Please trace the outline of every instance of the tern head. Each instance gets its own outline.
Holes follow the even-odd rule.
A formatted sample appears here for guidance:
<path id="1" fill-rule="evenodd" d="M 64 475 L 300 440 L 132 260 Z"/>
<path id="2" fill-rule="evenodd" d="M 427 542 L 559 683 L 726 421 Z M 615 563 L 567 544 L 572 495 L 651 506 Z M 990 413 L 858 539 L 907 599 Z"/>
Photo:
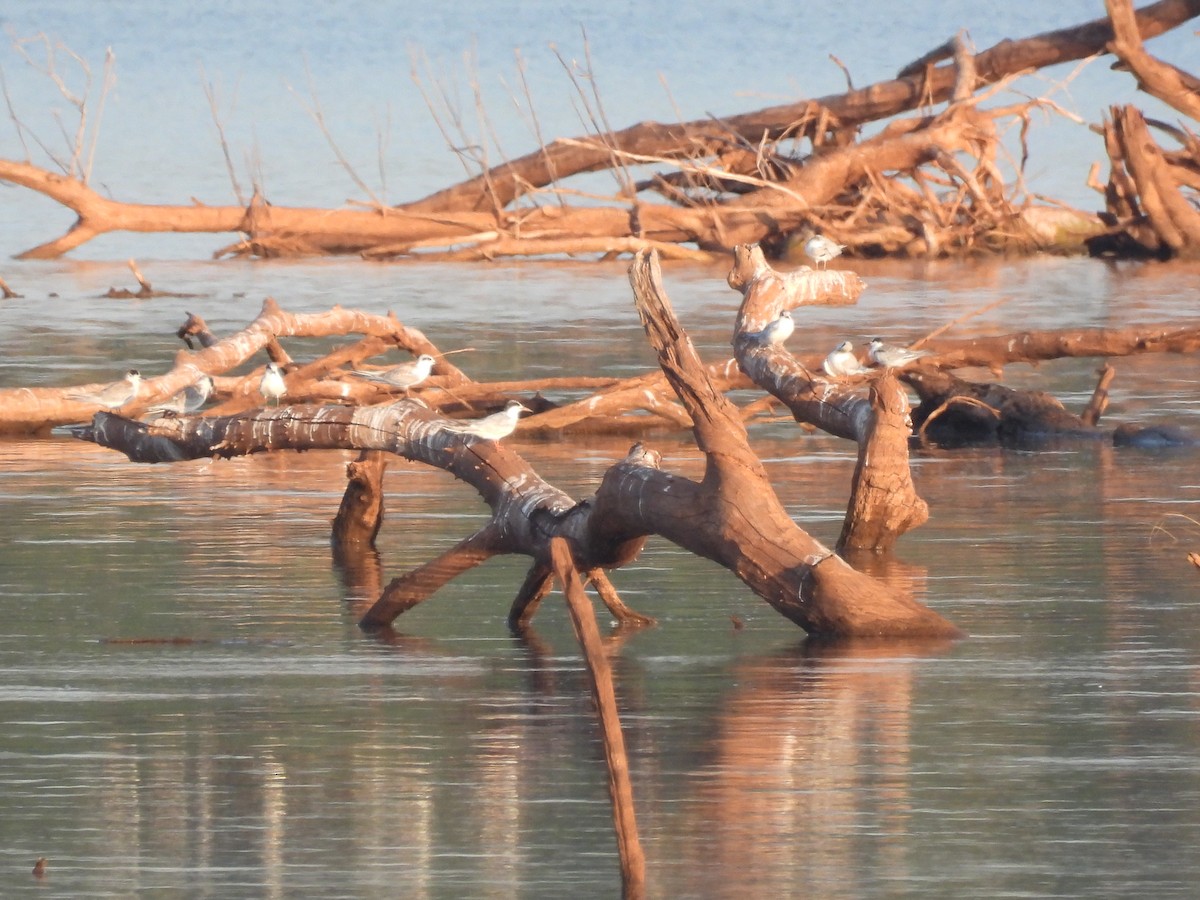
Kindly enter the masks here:
<path id="1" fill-rule="evenodd" d="M 851 352 L 853 349 L 853 344 L 848 340 L 844 340 L 838 345 L 836 349 L 840 352 Z"/>
<path id="2" fill-rule="evenodd" d="M 509 400 L 505 408 L 505 412 L 513 418 L 519 417 L 521 412 L 531 412 L 531 410 L 516 400 Z"/>
<path id="3" fill-rule="evenodd" d="M 129 369 L 125 375 L 125 379 L 131 382 L 135 382 L 139 381 L 141 377 L 139 371 L 135 369 Z"/>

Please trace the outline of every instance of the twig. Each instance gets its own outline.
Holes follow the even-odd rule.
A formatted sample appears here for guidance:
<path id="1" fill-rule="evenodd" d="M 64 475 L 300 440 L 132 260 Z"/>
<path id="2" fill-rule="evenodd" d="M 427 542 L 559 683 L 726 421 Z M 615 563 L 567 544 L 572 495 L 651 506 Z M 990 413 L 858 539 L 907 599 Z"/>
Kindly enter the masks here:
<path id="1" fill-rule="evenodd" d="M 849 70 L 839 57 L 831 53 L 828 58 L 843 72 L 845 77 L 848 91 L 853 91 L 854 87 L 852 77 Z"/>
<path id="2" fill-rule="evenodd" d="M 941 326 L 910 345 L 911 349 L 918 349 L 924 344 L 936 338 L 958 324 L 980 315 L 1010 301 L 1013 297 L 1003 297 L 967 313 Z"/>
<path id="3" fill-rule="evenodd" d="M 239 205 L 244 207 L 247 202 L 237 177 L 225 131 L 218 108 L 215 89 L 207 77 L 203 62 L 200 66 L 203 90 L 208 101 L 211 116 L 219 137 L 219 141 L 233 189 Z"/>
<path id="4" fill-rule="evenodd" d="M 289 84 L 288 89 L 294 96 L 317 125 L 341 166 L 351 179 L 377 206 L 381 211 L 387 208 L 385 204 L 357 173 L 334 139 L 326 123 L 309 64 L 306 56 L 304 68 L 311 102 L 306 102 Z"/>

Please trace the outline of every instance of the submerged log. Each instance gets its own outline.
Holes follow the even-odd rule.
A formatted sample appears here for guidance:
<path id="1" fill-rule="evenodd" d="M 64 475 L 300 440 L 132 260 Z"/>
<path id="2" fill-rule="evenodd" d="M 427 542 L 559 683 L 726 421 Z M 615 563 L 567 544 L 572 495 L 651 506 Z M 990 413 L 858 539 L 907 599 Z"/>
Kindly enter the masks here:
<path id="1" fill-rule="evenodd" d="M 829 433 L 855 441 L 859 450 L 848 509 L 837 546 L 838 553 L 851 549 L 890 550 L 901 535 L 928 520 L 928 505 L 918 496 L 912 482 L 907 443 L 911 431 L 908 398 L 894 376 L 886 370 L 862 377 L 838 378 L 810 370 L 782 346 L 759 340 L 762 328 L 786 310 L 823 300 L 829 291 L 837 298 L 857 297 L 864 286 L 854 273 L 799 273 L 783 277 L 768 265 L 758 247 L 738 246 L 729 284 L 744 294 L 734 338 L 735 354 L 741 366 L 754 382 L 784 403 L 799 422 L 806 422 Z M 798 342 L 804 334 L 802 325 L 797 327 Z M 864 396 L 867 378 L 871 387 Z"/>
<path id="2" fill-rule="evenodd" d="M 644 622 L 621 603 L 602 571 L 621 567 L 639 555 L 649 534 L 659 534 L 730 569 L 779 612 L 813 634 L 836 636 L 955 636 L 959 631 L 941 616 L 854 569 L 795 525 L 772 490 L 760 461 L 751 450 L 739 412 L 715 386 L 667 302 L 656 257 L 640 257 L 630 271 L 638 309 L 665 376 L 692 421 L 697 444 L 706 457 L 705 477 L 698 482 L 660 471 L 658 454 L 638 444 L 604 476 L 594 498 L 577 502 L 541 479 L 522 458 L 497 441 L 474 438 L 415 399 L 368 407 L 292 406 L 225 416 L 185 416 L 146 423 L 103 412 L 79 436 L 119 450 L 135 461 L 155 462 L 214 456 L 224 457 L 269 451 L 335 448 L 385 451 L 444 469 L 475 488 L 492 510 L 492 521 L 447 553 L 393 582 L 363 618 L 363 627 L 383 627 L 455 576 L 500 553 L 522 553 L 534 560 L 509 618 L 525 622 L 546 589 L 551 566 L 550 540 L 564 538 L 579 569 L 587 573 L 617 618 Z"/>

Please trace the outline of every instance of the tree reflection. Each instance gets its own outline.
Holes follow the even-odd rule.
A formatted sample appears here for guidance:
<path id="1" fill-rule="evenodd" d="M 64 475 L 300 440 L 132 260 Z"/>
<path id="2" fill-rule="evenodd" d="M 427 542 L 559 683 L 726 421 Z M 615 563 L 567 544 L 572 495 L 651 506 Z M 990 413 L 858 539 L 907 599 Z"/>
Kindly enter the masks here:
<path id="1" fill-rule="evenodd" d="M 695 802 L 687 807 L 685 833 L 710 833 L 713 840 L 690 842 L 684 849 L 682 876 L 706 896 L 789 895 L 798 884 L 810 884 L 819 896 L 832 887 L 852 895 L 868 885 L 854 884 L 859 871 L 904 876 L 910 799 L 910 724 L 914 675 L 921 658 L 944 651 L 952 641 L 896 642 L 806 642 L 791 651 L 743 660 L 731 671 L 734 684 L 715 719 L 707 749 L 711 757 Z"/>

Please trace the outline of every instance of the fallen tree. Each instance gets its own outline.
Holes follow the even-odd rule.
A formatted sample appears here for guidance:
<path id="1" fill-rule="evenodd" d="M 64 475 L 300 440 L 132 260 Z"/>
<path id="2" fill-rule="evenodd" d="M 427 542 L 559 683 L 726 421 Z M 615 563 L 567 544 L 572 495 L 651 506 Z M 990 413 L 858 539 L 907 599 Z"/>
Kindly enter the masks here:
<path id="1" fill-rule="evenodd" d="M 775 495 L 735 408 L 714 385 L 668 303 L 655 259 L 640 256 L 630 271 L 639 311 L 665 376 L 691 418 L 697 443 L 706 460 L 705 476 L 698 482 L 661 471 L 659 454 L 640 443 L 606 473 L 594 497 L 577 502 L 541 479 L 522 458 L 499 442 L 473 438 L 415 399 L 374 406 L 292 406 L 225 416 L 182 417 L 145 423 L 110 413 L 99 413 L 80 436 L 121 451 L 134 461 L 159 462 L 293 449 L 346 448 L 382 450 L 445 469 L 474 487 L 493 510 L 487 525 L 436 559 L 393 581 L 361 621 L 364 627 L 387 627 L 400 613 L 426 599 L 450 579 L 502 552 L 530 555 L 532 564 L 508 616 L 513 626 L 527 624 L 549 587 L 552 571 L 551 540 L 565 538 L 580 574 L 597 586 L 616 617 L 627 622 L 643 619 L 621 604 L 604 574 L 635 559 L 649 534 L 659 534 L 696 553 L 726 566 L 779 612 L 812 634 L 832 636 L 952 636 L 959 631 L 940 615 L 859 572 L 794 524 Z"/>
<path id="2" fill-rule="evenodd" d="M 1117 443 L 1161 444 L 1178 436 L 1168 429 L 1099 429 L 1111 366 L 1085 414 L 1073 415 L 1047 394 L 961 380 L 952 371 L 978 367 L 1001 373 L 1006 365 L 1067 357 L 1109 357 L 1142 352 L 1192 353 L 1200 348 L 1200 327 L 1068 330 L 929 342 L 927 353 L 902 369 L 860 367 L 860 374 L 832 375 L 822 370 L 822 355 L 793 356 L 772 323 L 800 321 L 796 345 L 804 341 L 803 306 L 855 302 L 865 285 L 847 271 L 775 271 L 757 246 L 738 247 L 728 281 L 743 297 L 733 327 L 733 361 L 702 362 L 669 306 L 655 257 L 639 255 L 630 273 L 638 308 L 661 368 L 626 380 L 569 378 L 483 384 L 449 363 L 425 335 L 394 318 L 338 308 L 319 314 L 290 314 L 268 299 L 257 319 L 240 332 L 220 339 L 194 314 L 177 331 L 186 345 L 167 374 L 146 379 L 147 392 L 116 411 L 99 411 L 78 434 L 144 463 L 324 448 L 360 449 L 335 525 L 335 553 L 360 585 L 380 584 L 378 566 L 353 548 L 370 548 L 382 522 L 381 478 L 386 455 L 397 455 L 445 470 L 474 487 L 494 513 L 488 524 L 444 554 L 380 588 L 363 626 L 384 627 L 456 576 L 503 552 L 528 555 L 533 561 L 508 614 L 514 628 L 527 625 L 551 585 L 550 540 L 565 539 L 582 578 L 593 585 L 618 621 L 643 624 L 649 620 L 624 605 L 607 574 L 637 557 L 648 534 L 658 534 L 731 570 L 779 612 L 814 635 L 949 635 L 954 626 L 843 562 L 854 551 L 884 552 L 930 515 L 912 481 L 908 452 L 915 422 L 919 437 L 947 442 L 1106 437 Z M 768 405 L 758 398 L 738 409 L 724 393 L 757 384 L 801 422 L 856 443 L 859 452 L 841 537 L 832 551 L 798 528 L 785 513 L 750 445 L 745 423 Z M 619 430 L 692 429 L 706 464 L 699 482 L 660 471 L 660 455 L 640 441 L 606 473 L 593 497 L 577 501 L 548 483 L 503 443 L 474 436 L 455 417 L 483 412 L 518 396 L 536 411 L 517 426 L 533 434 L 581 427 Z M 0 426 L 39 430 L 95 410 L 97 403 L 71 399 L 79 386 L 0 391 Z M 397 399 L 380 386 L 355 376 L 363 360 L 392 348 L 437 357 L 432 376 Z M 197 414 L 130 417 L 203 375 L 216 375 L 217 404 Z M 261 352 L 285 368 L 288 406 L 262 410 L 257 387 L 261 369 L 242 376 L 222 375 Z M 356 333 L 364 337 L 306 363 L 295 363 L 282 341 Z M 585 391 L 586 398 L 557 404 L 537 393 L 547 389 Z M 903 382 L 915 389 L 922 404 L 911 413 Z"/>
<path id="3" fill-rule="evenodd" d="M 1113 52 L 1136 74 L 1139 85 L 1194 117 L 1200 98 L 1195 77 L 1146 55 L 1141 42 L 1200 15 L 1200 0 L 1160 0 L 1135 13 L 1129 0 L 1108 0 L 1109 17 L 973 52 L 957 37 L 902 69 L 897 79 L 854 90 L 728 117 L 670 124 L 647 122 L 617 131 L 558 140 L 425 198 L 392 207 L 328 210 L 271 205 L 258 191 L 245 206 L 153 205 L 113 201 L 92 190 L 76 171 L 59 174 L 25 161 L 0 160 L 0 179 L 43 193 L 78 214 L 67 234 L 22 253 L 25 258 L 57 257 L 109 231 L 239 233 L 245 237 L 216 253 L 259 256 L 358 254 L 372 258 L 489 259 L 504 255 L 631 254 L 652 249 L 664 256 L 695 258 L 756 242 L 782 257 L 808 229 L 823 230 L 854 254 L 932 256 L 990 251 L 1082 250 L 1192 256 L 1200 253 L 1200 215 L 1192 208 L 1200 180 L 1197 142 L 1186 129 L 1173 129 L 1181 149 L 1164 153 L 1148 141 L 1136 110 L 1115 110 L 1104 131 L 1113 170 L 1104 192 L 1107 210 L 1103 218 L 1033 202 L 1023 194 L 1020 171 L 1004 176 L 998 122 L 1015 119 L 1027 130 L 1032 109 L 1053 104 L 1038 100 L 984 108 L 1007 80 L 1035 69 Z M 599 169 L 616 169 L 624 188 L 606 205 L 571 205 L 564 181 Z M 671 169 L 636 181 L 632 172 L 664 165 Z M 861 137 L 864 125 L 885 122 L 877 135 Z M 668 202 L 649 201 L 652 192 Z"/>

